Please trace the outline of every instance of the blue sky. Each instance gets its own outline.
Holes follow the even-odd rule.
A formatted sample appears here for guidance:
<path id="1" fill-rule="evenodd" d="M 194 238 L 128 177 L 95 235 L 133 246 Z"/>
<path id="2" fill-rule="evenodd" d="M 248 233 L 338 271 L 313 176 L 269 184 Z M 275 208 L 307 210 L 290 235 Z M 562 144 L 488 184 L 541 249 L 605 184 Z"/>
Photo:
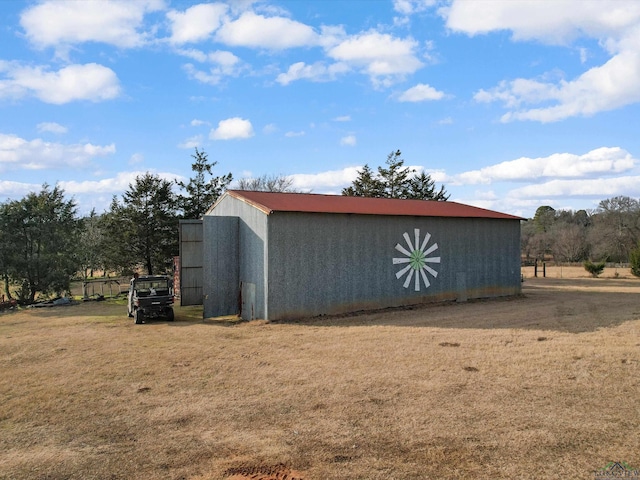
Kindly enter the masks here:
<path id="1" fill-rule="evenodd" d="M 389 0 L 238 1 L 205 3 L 184 0 L 56 1 L 30 2 L 2 1 L 0 10 L 0 200 L 19 198 L 47 183 L 60 185 L 78 204 L 80 213 L 106 210 L 113 195 L 121 195 L 136 176 L 148 171 L 167 179 L 189 179 L 194 148 L 205 150 L 219 175 L 231 172 L 235 179 L 271 175 L 291 175 L 298 190 L 337 194 L 355 178 L 358 167 L 383 165 L 389 152 L 400 149 L 407 166 L 426 171 L 451 194 L 451 200 L 528 217 L 542 204 L 559 209 L 594 209 L 600 200 L 620 195 L 640 198 L 640 2 L 620 0 L 487 1 Z"/>

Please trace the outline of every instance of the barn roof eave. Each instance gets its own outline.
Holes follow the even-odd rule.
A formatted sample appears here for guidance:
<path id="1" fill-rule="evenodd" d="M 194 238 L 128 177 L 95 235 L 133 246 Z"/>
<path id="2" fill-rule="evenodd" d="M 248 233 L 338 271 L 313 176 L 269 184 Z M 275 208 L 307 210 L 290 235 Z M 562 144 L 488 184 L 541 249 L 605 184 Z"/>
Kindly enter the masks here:
<path id="1" fill-rule="evenodd" d="M 259 210 L 268 215 L 274 212 L 273 211 L 259 202 L 254 201 L 241 194 L 245 191 L 233 190 L 227 190 L 222 194 L 210 208 L 206 211 L 204 215 L 210 215 L 217 206 L 224 198 L 228 196 L 232 197 L 249 205 Z"/>
<path id="2" fill-rule="evenodd" d="M 495 211 L 453 202 L 443 202 L 416 200 L 407 200 L 353 197 L 334 195 L 272 192 L 228 190 L 208 212 L 214 209 L 224 196 L 229 195 L 269 215 L 275 212 L 350 214 L 390 216 L 413 216 L 436 217 L 465 218 L 487 218 L 513 220 L 525 220 L 521 217 Z"/>

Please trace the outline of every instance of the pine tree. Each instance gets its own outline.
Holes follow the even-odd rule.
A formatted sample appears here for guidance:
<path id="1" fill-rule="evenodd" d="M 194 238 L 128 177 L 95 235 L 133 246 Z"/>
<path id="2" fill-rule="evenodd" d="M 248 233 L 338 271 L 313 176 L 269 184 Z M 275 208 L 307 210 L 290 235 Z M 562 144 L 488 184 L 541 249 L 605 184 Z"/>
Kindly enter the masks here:
<path id="1" fill-rule="evenodd" d="M 444 185 L 441 185 L 440 189 L 436 192 L 435 182 L 430 176 L 424 172 L 419 173 L 421 174 L 416 175 L 410 179 L 406 198 L 411 199 L 444 201 L 448 200 L 450 195 L 446 193 Z"/>
<path id="2" fill-rule="evenodd" d="M 369 197 L 382 197 L 384 192 L 384 186 L 382 181 L 377 178 L 369 166 L 365 164 L 361 171 L 358 172 L 358 177 L 353 181 L 351 186 L 343 189 L 342 194 L 346 196 Z"/>
<path id="3" fill-rule="evenodd" d="M 195 154 L 191 156 L 196 160 L 192 165 L 192 171 L 195 172 L 195 177 L 190 178 L 188 184 L 177 180 L 176 184 L 184 190 L 186 190 L 187 195 L 178 195 L 178 205 L 181 210 L 184 217 L 194 219 L 201 218 L 225 190 L 232 180 L 232 174 L 214 177 L 207 180 L 207 176 L 213 176 L 212 169 L 218 162 L 209 162 L 207 154 L 196 147 Z"/>
<path id="4" fill-rule="evenodd" d="M 385 167 L 378 167 L 376 174 L 367 164 L 359 171 L 357 177 L 350 186 L 342 190 L 342 195 L 349 196 L 428 200 L 446 201 L 449 197 L 443 185 L 437 190 L 434 182 L 429 175 L 424 172 L 418 174 L 409 167 L 405 167 L 399 149 L 388 154 Z"/>
<path id="5" fill-rule="evenodd" d="M 45 183 L 39 193 L 30 193 L 22 199 L 3 204 L 0 210 L 0 262 L 6 293 L 9 294 L 9 283 L 19 286 L 18 297 L 22 303 L 32 303 L 38 294 L 62 293 L 69 289 L 70 281 L 78 267 L 74 253 L 78 242 L 80 227 L 76 214 L 76 206 L 74 201 L 64 199 L 64 191 L 57 186 L 52 189 Z"/>
<path id="6" fill-rule="evenodd" d="M 131 269 L 140 264 L 144 266 L 148 274 L 164 273 L 170 264 L 172 257 L 178 253 L 178 218 L 176 209 L 177 201 L 172 189 L 172 182 L 162 179 L 158 176 L 147 172 L 146 174 L 136 177 L 135 181 L 122 196 L 122 203 L 114 197 L 109 211 L 104 217 L 105 240 L 104 251 L 108 257 L 110 267 L 124 270 Z"/>
<path id="7" fill-rule="evenodd" d="M 382 182 L 384 191 L 383 196 L 387 198 L 407 198 L 409 191 L 409 187 L 411 178 L 410 174 L 416 173 L 409 168 L 404 166 L 404 160 L 402 159 L 400 149 L 388 154 L 386 162 L 387 168 L 378 167 L 378 177 Z"/>

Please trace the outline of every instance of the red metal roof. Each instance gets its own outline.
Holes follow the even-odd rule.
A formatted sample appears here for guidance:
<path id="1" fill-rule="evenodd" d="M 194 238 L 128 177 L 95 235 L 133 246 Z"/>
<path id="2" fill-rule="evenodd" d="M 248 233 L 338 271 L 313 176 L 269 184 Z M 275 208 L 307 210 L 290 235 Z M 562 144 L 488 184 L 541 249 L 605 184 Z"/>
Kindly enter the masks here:
<path id="1" fill-rule="evenodd" d="M 252 191 L 228 190 L 226 194 L 250 204 L 268 214 L 279 212 L 330 213 L 407 216 L 446 217 L 471 218 L 485 218 L 523 220 L 520 217 L 449 201 L 444 202 L 440 201 L 408 200 L 381 198 L 353 197 L 338 195 Z"/>

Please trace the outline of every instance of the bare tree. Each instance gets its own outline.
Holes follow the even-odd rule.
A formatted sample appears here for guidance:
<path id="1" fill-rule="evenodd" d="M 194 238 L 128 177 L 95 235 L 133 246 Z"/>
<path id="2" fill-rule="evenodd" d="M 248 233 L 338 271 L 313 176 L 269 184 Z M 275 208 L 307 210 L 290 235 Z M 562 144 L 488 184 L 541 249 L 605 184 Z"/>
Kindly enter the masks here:
<path id="1" fill-rule="evenodd" d="M 557 260 L 569 262 L 578 262 L 584 260 L 587 254 L 586 233 L 586 229 L 576 224 L 566 223 L 560 223 L 553 226 L 551 230 L 552 245 L 551 248 L 554 258 Z"/>
<path id="2" fill-rule="evenodd" d="M 534 249 L 534 243 L 533 239 L 536 234 L 536 227 L 532 220 L 530 220 L 521 222 L 521 250 L 522 254 L 527 262 L 531 262 L 535 258 Z"/>
<path id="3" fill-rule="evenodd" d="M 640 238 L 640 202 L 632 198 L 621 196 L 601 201 L 598 208 L 593 216 L 593 225 L 589 237 L 592 248 L 593 257 L 616 262 L 626 262 L 629 258 L 630 251 L 636 247 Z"/>
<path id="4" fill-rule="evenodd" d="M 293 177 L 282 175 L 266 175 L 266 174 L 256 178 L 243 178 L 239 180 L 235 188 L 239 190 L 254 191 L 283 192 L 298 192 L 293 186 Z"/>

